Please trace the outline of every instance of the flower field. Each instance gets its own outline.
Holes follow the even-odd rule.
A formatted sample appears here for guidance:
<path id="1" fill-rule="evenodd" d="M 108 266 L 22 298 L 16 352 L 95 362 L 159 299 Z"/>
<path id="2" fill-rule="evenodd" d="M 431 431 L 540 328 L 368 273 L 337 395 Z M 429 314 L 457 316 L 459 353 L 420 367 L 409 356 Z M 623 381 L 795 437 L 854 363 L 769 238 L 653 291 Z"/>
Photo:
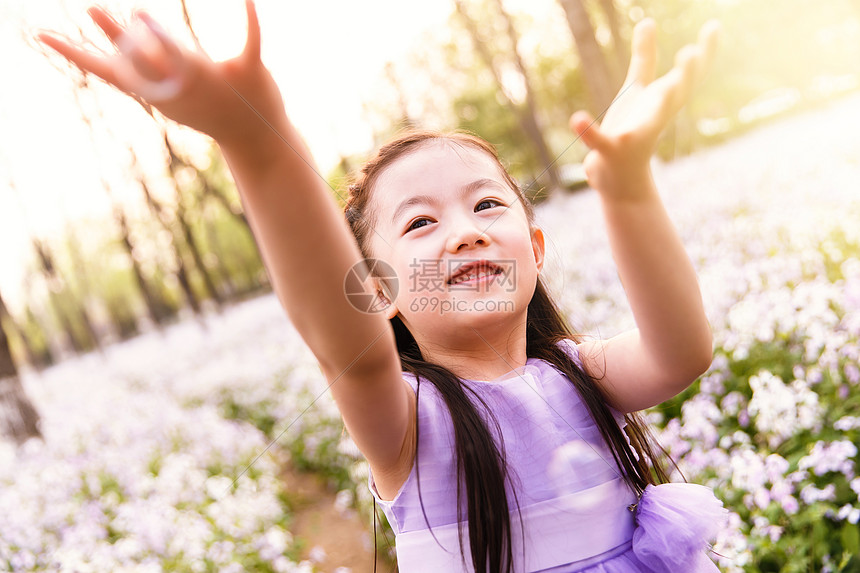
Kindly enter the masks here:
<path id="1" fill-rule="evenodd" d="M 697 269 L 717 348 L 711 369 L 685 393 L 649 412 L 660 439 L 687 480 L 712 486 L 731 511 L 731 527 L 722 532 L 714 549 L 724 572 L 860 571 L 860 478 L 857 474 L 860 408 L 860 131 L 860 98 L 854 96 L 812 113 L 791 118 L 670 164 L 655 164 L 655 179 Z M 42 416 L 45 442 L 31 441 L 19 450 L 0 442 L 0 571 L 314 571 L 314 562 L 299 560 L 296 540 L 291 533 L 288 487 L 279 476 L 284 457 L 319 472 L 369 516 L 366 470 L 342 427 L 313 358 L 271 295 L 202 319 L 185 322 L 61 364 L 41 373 L 24 373 L 23 382 Z M 549 241 L 546 278 L 576 330 L 608 337 L 633 325 L 611 258 L 596 195 L 556 195 L 539 206 L 537 215 Z"/>
<path id="2" fill-rule="evenodd" d="M 105 355 L 94 354 L 60 364 L 39 376 L 25 376 L 28 389 L 42 416 L 45 442 L 30 441 L 17 454 L 5 443 L 0 457 L 0 570 L 102 571 L 312 571 L 310 564 L 295 564 L 276 456 L 266 449 L 268 441 L 258 429 L 246 423 L 227 419 L 217 405 L 222 392 L 242 393 L 244 388 L 264 388 L 283 375 L 291 341 L 279 333 L 289 332 L 274 300 L 260 300 L 226 316 L 210 317 L 205 327 L 192 321 L 106 349 Z M 277 407 L 270 414 L 280 416 Z"/>

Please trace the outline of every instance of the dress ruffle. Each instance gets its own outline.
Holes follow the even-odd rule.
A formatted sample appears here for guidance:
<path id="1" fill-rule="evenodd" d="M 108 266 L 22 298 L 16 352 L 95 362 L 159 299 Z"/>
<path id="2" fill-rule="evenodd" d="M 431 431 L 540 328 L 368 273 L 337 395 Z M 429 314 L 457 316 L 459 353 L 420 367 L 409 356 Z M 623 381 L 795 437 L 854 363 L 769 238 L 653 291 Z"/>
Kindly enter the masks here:
<path id="1" fill-rule="evenodd" d="M 633 534 L 632 549 L 637 558 L 648 567 L 648 573 L 662 573 L 719 571 L 706 555 L 711 542 L 725 522 L 728 512 L 714 495 L 710 488 L 696 484 L 678 483 L 668 483 L 655 486 L 647 486 L 638 502 L 635 513 L 637 526 Z"/>

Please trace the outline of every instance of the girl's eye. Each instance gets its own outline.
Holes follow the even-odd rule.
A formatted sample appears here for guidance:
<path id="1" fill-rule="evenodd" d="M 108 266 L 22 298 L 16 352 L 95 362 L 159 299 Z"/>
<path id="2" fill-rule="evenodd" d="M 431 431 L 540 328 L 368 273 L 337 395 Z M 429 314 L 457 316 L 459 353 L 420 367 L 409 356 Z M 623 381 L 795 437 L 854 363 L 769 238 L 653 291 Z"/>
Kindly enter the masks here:
<path id="1" fill-rule="evenodd" d="M 495 206 L 500 206 L 503 204 L 497 200 L 491 199 L 485 199 L 480 202 L 475 207 L 476 211 L 481 210 L 485 210 L 480 208 L 483 205 L 489 205 L 485 208 L 491 208 Z"/>
<path id="2" fill-rule="evenodd" d="M 491 208 L 505 205 L 501 202 L 494 199 L 484 199 L 477 204 L 474 211 L 480 211 Z M 406 233 L 425 226 L 433 222 L 427 218 L 417 218 L 406 228 Z"/>
<path id="3" fill-rule="evenodd" d="M 423 218 L 419 218 L 412 222 L 407 228 L 406 232 L 426 226 L 418 223 L 425 223 L 429 224 L 429 219 Z"/>

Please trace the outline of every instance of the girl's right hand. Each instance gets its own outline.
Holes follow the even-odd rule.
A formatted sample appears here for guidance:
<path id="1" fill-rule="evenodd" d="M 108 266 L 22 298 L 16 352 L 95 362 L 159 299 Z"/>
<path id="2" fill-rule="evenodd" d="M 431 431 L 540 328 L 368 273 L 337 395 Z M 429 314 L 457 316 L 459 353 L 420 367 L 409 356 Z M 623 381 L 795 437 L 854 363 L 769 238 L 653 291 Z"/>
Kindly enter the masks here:
<path id="1" fill-rule="evenodd" d="M 698 42 L 684 47 L 677 53 L 675 66 L 663 76 L 656 78 L 657 56 L 656 23 L 649 18 L 637 23 L 633 31 L 632 48 L 633 52 L 624 86 L 606 111 L 599 126 L 587 112 L 578 112 L 571 117 L 570 126 L 591 149 L 583 163 L 591 186 L 599 191 L 603 198 L 628 200 L 641 198 L 642 183 L 649 179 L 649 164 L 660 134 L 690 98 L 694 87 L 702 78 L 713 60 L 718 40 L 719 24 L 715 21 L 708 22 L 701 29 Z M 653 193 L 645 193 L 646 198 L 651 198 Z"/>
<path id="2" fill-rule="evenodd" d="M 161 26 L 143 11 L 135 13 L 132 26 L 124 27 L 102 8 L 92 6 L 87 12 L 118 50 L 113 54 L 96 54 L 49 33 L 40 33 L 37 38 L 69 60 L 83 71 L 94 74 L 127 94 L 139 97 L 157 108 L 167 117 L 210 135 L 221 143 L 247 143 L 258 135 L 263 136 L 283 125 L 286 120 L 281 95 L 272 77 L 260 60 L 260 30 L 253 1 L 246 0 L 248 31 L 245 47 L 237 57 L 221 62 L 213 62 L 201 52 L 184 49 L 168 36 Z"/>

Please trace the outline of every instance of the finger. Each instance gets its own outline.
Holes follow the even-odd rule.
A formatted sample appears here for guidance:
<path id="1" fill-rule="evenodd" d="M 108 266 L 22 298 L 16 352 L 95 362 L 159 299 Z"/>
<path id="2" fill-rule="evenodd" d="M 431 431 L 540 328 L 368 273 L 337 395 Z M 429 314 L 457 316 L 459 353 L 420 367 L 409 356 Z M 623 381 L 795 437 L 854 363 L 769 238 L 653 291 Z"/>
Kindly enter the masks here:
<path id="1" fill-rule="evenodd" d="M 60 38 L 52 34 L 45 32 L 41 32 L 36 36 L 38 40 L 53 49 L 84 72 L 91 73 L 114 85 L 117 85 L 117 81 L 108 60 L 104 56 L 83 50 Z"/>
<path id="2" fill-rule="evenodd" d="M 141 78 L 151 81 L 160 81 L 170 75 L 172 70 L 158 40 L 136 13 L 133 22 L 124 33 L 117 38 L 117 46 L 121 54 L 116 69 L 123 66 L 130 66 Z M 119 74 L 127 80 L 131 77 L 125 73 L 129 70 L 124 70 Z"/>
<path id="3" fill-rule="evenodd" d="M 137 11 L 134 15 L 134 21 L 117 40 L 117 45 L 121 52 L 130 62 L 142 79 L 152 82 L 159 82 L 177 77 L 181 72 L 184 62 L 184 56 L 182 50 L 159 24 L 147 13 L 143 11 Z"/>
<path id="4" fill-rule="evenodd" d="M 589 148 L 594 149 L 604 149 L 608 148 L 610 144 L 608 140 L 600 130 L 597 123 L 588 112 L 582 111 L 578 111 L 571 116 L 570 121 L 570 127 Z"/>
<path id="5" fill-rule="evenodd" d="M 677 52 L 676 56 L 674 69 L 678 71 L 678 84 L 684 95 L 689 92 L 700 74 L 700 68 L 702 61 L 702 51 L 698 45 L 686 45 Z"/>
<path id="6" fill-rule="evenodd" d="M 659 96 L 658 110 L 654 117 L 657 124 L 662 124 L 670 120 L 685 104 L 692 90 L 695 67 L 699 57 L 696 49 L 683 49 L 676 55 L 676 64 L 668 73 L 653 82 L 651 87 Z"/>
<path id="7" fill-rule="evenodd" d="M 182 56 L 182 52 L 179 46 L 173 40 L 162 26 L 147 13 L 143 11 L 138 11 L 136 15 L 148 28 L 151 31 L 167 54 L 173 58 L 178 58 Z"/>
<path id="8" fill-rule="evenodd" d="M 253 0 L 246 0 L 247 23 L 248 29 L 246 43 L 242 54 L 249 60 L 254 61 L 260 59 L 261 46 L 260 27 L 255 5 Z"/>
<path id="9" fill-rule="evenodd" d="M 625 84 L 636 82 L 647 85 L 654 80 L 656 73 L 657 57 L 656 34 L 656 24 L 652 19 L 646 18 L 637 24 L 633 32 L 631 60 Z"/>
<path id="10" fill-rule="evenodd" d="M 710 67 L 713 61 L 717 48 L 721 31 L 721 24 L 716 20 L 710 20 L 704 24 L 700 30 L 698 41 L 702 54 L 702 60 L 699 67 L 697 80 L 702 78 Z"/>
<path id="11" fill-rule="evenodd" d="M 662 114 L 667 120 L 681 109 L 685 103 L 691 90 L 691 85 L 689 73 L 685 73 L 682 68 L 675 68 L 666 78 L 665 94 L 663 99 Z"/>
<path id="12" fill-rule="evenodd" d="M 700 29 L 698 43 L 685 46 L 678 51 L 675 60 L 675 69 L 679 70 L 685 87 L 689 90 L 702 79 L 713 58 L 718 38 L 719 24 L 715 21 L 710 21 Z"/>
<path id="13" fill-rule="evenodd" d="M 92 19 L 111 41 L 116 45 L 118 39 L 124 32 L 123 27 L 103 8 L 96 6 L 88 8 L 87 12 Z"/>

